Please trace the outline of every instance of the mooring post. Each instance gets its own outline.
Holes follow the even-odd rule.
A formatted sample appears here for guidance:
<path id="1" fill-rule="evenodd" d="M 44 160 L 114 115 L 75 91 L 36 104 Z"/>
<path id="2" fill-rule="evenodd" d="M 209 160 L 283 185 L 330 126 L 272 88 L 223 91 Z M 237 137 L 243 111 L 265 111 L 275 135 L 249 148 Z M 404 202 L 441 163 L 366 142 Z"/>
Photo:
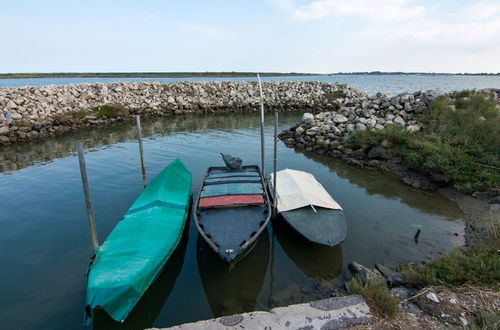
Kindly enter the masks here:
<path id="1" fill-rule="evenodd" d="M 276 216 L 277 214 L 277 205 L 278 201 L 277 200 L 277 155 L 278 133 L 278 119 L 279 121 L 278 113 L 276 110 L 274 113 L 274 150 L 273 171 L 273 187 L 274 189 L 273 194 L 274 194 L 273 199 L 274 203 L 273 204 L 273 215 Z"/>
<path id="2" fill-rule="evenodd" d="M 261 79 L 259 74 L 257 74 L 258 83 L 260 96 L 260 116 L 261 136 L 261 168 L 263 177 L 265 178 L 265 171 L 264 166 L 265 158 L 265 154 L 264 147 L 265 149 L 264 140 L 264 106 L 263 95 Z"/>
<path id="3" fill-rule="evenodd" d="M 86 168 L 83 150 L 82 147 L 81 142 L 76 142 L 76 146 L 78 154 L 81 175 L 82 181 L 87 212 L 92 243 L 94 251 L 96 251 L 99 245 L 96 231 L 94 217 L 90 195 L 87 173 L 86 172 Z"/>
<path id="4" fill-rule="evenodd" d="M 142 136 L 141 126 L 140 117 L 139 115 L 136 115 L 136 128 L 139 144 L 140 157 L 141 165 L 142 176 L 143 182 L 143 186 L 146 187 L 147 183 L 145 166 L 144 159 L 143 151 Z"/>

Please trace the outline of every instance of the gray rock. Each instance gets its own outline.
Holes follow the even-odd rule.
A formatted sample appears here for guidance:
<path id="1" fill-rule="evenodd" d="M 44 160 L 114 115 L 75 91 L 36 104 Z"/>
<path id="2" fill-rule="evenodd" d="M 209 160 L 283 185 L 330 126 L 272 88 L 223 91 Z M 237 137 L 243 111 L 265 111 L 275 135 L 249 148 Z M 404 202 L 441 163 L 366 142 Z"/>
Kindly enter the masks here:
<path id="1" fill-rule="evenodd" d="M 398 116 L 396 117 L 395 117 L 393 121 L 395 125 L 396 124 L 404 127 L 406 124 L 405 120 L 402 117 Z"/>
<path id="2" fill-rule="evenodd" d="M 313 127 L 311 128 L 306 131 L 306 135 L 310 136 L 314 136 L 317 135 L 320 129 L 319 127 Z"/>
<path id="3" fill-rule="evenodd" d="M 408 288 L 400 286 L 401 287 L 395 287 L 391 289 L 391 292 L 396 296 L 401 299 L 408 299 L 414 296 L 418 291 L 418 290 L 412 288 Z"/>
<path id="4" fill-rule="evenodd" d="M 347 124 L 346 127 L 347 132 L 354 132 L 355 130 L 355 125 L 353 124 Z"/>
<path id="5" fill-rule="evenodd" d="M 394 287 L 403 286 L 407 284 L 407 280 L 405 276 L 403 274 L 396 272 L 392 271 L 392 270 L 385 266 L 380 264 L 376 264 L 375 266 L 377 270 L 381 272 L 383 276 L 387 278 L 387 282 L 389 287 Z"/>
<path id="6" fill-rule="evenodd" d="M 388 159 L 389 157 L 387 151 L 384 147 L 380 146 L 376 146 L 372 148 L 371 148 L 367 156 L 371 159 L 377 159 L 375 158 L 382 159 Z"/>
<path id="7" fill-rule="evenodd" d="M 17 108 L 17 105 L 11 100 L 10 99 L 6 105 L 6 108 L 9 109 L 13 109 Z"/>
<path id="8" fill-rule="evenodd" d="M 303 127 L 300 126 L 296 128 L 295 131 L 296 133 L 301 135 L 301 134 L 305 133 L 303 132 L 305 131 Z"/>
<path id="9" fill-rule="evenodd" d="M 344 123 L 348 121 L 348 118 L 341 114 L 336 114 L 333 118 L 333 122 L 338 123 Z"/>
<path id="10" fill-rule="evenodd" d="M 0 135 L 5 135 L 9 134 L 9 130 L 10 131 L 8 127 L 3 126 L 1 127 L 0 128 Z"/>
<path id="11" fill-rule="evenodd" d="M 400 99 L 400 103 L 403 104 L 407 103 L 408 101 L 409 103 L 410 98 L 410 94 L 402 94 Z"/>
<path id="12" fill-rule="evenodd" d="M 22 119 L 22 115 L 16 112 L 12 112 L 11 118 L 15 120 Z"/>
<path id="13" fill-rule="evenodd" d="M 380 281 L 385 282 L 385 281 L 382 276 L 379 275 L 371 270 L 360 264 L 355 261 L 349 264 L 349 268 L 354 278 L 356 278 L 359 282 L 364 284 L 368 281 Z"/>
<path id="14" fill-rule="evenodd" d="M 367 129 L 366 125 L 362 123 L 357 123 L 355 126 L 356 131 L 366 131 Z"/>
<path id="15" fill-rule="evenodd" d="M 439 303 L 440 301 L 436 295 L 436 294 L 431 292 L 426 294 L 426 298 L 436 303 Z"/>
<path id="16" fill-rule="evenodd" d="M 339 127 L 333 126 L 332 130 L 333 130 L 334 135 L 338 136 L 342 135 L 342 133 L 341 129 L 337 128 Z"/>
<path id="17" fill-rule="evenodd" d="M 390 101 L 391 105 L 395 107 L 400 105 L 400 100 L 402 99 L 398 96 L 396 96 L 390 99 L 392 100 Z"/>
<path id="18" fill-rule="evenodd" d="M 365 123 L 365 125 L 369 128 L 367 129 L 371 129 L 374 128 L 377 123 L 376 119 L 372 118 L 368 119 Z"/>
<path id="19" fill-rule="evenodd" d="M 413 112 L 414 109 L 413 108 L 409 102 L 408 102 L 404 104 L 404 110 L 407 112 Z"/>
<path id="20" fill-rule="evenodd" d="M 412 132 L 417 132 L 421 130 L 421 126 L 417 124 L 413 124 L 415 125 L 410 125 L 405 128 L 407 131 Z"/>
<path id="21" fill-rule="evenodd" d="M 304 113 L 302 117 L 302 122 L 308 124 L 312 124 L 314 121 L 314 115 L 311 113 Z"/>

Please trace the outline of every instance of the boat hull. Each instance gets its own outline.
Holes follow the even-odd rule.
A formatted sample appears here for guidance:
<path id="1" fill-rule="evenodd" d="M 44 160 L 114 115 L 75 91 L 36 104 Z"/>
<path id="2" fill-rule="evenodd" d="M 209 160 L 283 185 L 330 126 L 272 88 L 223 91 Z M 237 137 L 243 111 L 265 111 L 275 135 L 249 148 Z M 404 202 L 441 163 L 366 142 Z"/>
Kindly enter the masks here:
<path id="1" fill-rule="evenodd" d="M 123 322 L 141 297 L 158 275 L 180 241 L 188 214 L 191 190 L 191 174 L 180 160 L 174 160 L 159 174 L 150 182 L 119 223 L 115 227 L 101 246 L 97 249 L 95 257 L 88 270 L 88 282 L 86 296 L 86 310 L 87 324 L 91 320 L 94 308 L 100 308 L 107 312 L 115 321 Z"/>
<path id="2" fill-rule="evenodd" d="M 317 207 L 313 209 L 311 206 L 283 212 L 279 213 L 283 218 L 292 228 L 306 239 L 311 242 L 328 246 L 334 246 L 339 244 L 345 240 L 347 232 L 347 226 L 343 210 L 336 210 Z"/>

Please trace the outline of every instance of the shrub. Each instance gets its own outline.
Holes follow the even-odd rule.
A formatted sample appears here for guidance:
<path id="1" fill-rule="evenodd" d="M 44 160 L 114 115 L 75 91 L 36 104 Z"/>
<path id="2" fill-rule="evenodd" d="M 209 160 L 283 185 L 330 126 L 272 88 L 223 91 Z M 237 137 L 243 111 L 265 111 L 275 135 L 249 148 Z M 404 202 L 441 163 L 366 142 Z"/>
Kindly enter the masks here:
<path id="1" fill-rule="evenodd" d="M 370 146 L 376 146 L 381 144 L 385 140 L 389 143 L 396 146 L 406 145 L 411 138 L 412 134 L 399 126 L 395 125 L 387 125 L 384 129 L 372 131 L 359 131 L 353 132 L 349 138 L 348 142 L 348 146 L 352 148 L 358 148 Z"/>
<path id="2" fill-rule="evenodd" d="M 362 295 L 370 307 L 379 317 L 390 318 L 397 314 L 399 307 L 399 299 L 392 295 L 392 294 L 387 287 L 384 281 L 377 281 L 373 280 L 369 281 L 363 284 L 354 279 L 347 283 L 349 288 L 352 293 Z"/>
<path id="3" fill-rule="evenodd" d="M 129 110 L 124 106 L 120 104 L 108 104 L 110 105 L 105 105 L 95 108 L 95 112 L 97 117 L 103 119 L 109 118 L 120 117 L 129 116 Z"/>
<path id="4" fill-rule="evenodd" d="M 491 287 L 498 290 L 500 287 L 500 256 L 496 251 L 483 249 L 471 252 L 460 249 L 456 249 L 423 265 L 412 266 L 406 267 L 403 271 L 408 278 L 408 283 L 412 286 L 421 288 L 422 287 L 438 285 L 455 286 L 460 286 L 466 284 Z"/>

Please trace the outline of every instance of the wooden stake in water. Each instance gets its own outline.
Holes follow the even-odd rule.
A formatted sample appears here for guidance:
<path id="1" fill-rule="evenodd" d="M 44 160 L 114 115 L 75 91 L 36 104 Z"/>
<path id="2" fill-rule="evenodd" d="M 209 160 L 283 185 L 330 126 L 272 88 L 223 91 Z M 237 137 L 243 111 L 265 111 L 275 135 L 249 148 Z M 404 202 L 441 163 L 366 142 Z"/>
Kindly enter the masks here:
<path id="1" fill-rule="evenodd" d="M 264 167 L 265 157 L 264 146 L 265 148 L 264 141 L 264 106 L 263 95 L 261 79 L 259 74 L 257 74 L 258 83 L 259 87 L 260 99 L 260 106 L 261 136 L 261 164 L 262 174 L 265 178 L 265 172 Z"/>
<path id="2" fill-rule="evenodd" d="M 274 193 L 273 199 L 274 203 L 273 208 L 273 215 L 276 216 L 277 214 L 277 202 L 278 204 L 277 197 L 277 154 L 278 132 L 278 113 L 276 110 L 274 113 L 274 150 L 273 171 L 273 189 L 274 187 L 273 195 Z"/>
<path id="3" fill-rule="evenodd" d="M 82 147 L 81 142 L 77 142 L 76 146 L 78 154 L 80 168 L 83 187 L 86 206 L 89 223 L 90 230 L 92 243 L 94 251 L 96 251 L 99 245 L 96 231 L 94 217 L 90 195 L 88 180 L 83 150 Z"/>
<path id="4" fill-rule="evenodd" d="M 147 183 L 145 166 L 144 159 L 143 151 L 142 136 L 141 127 L 140 116 L 136 114 L 136 127 L 139 144 L 141 167 L 142 174 L 143 186 L 146 187 Z"/>

